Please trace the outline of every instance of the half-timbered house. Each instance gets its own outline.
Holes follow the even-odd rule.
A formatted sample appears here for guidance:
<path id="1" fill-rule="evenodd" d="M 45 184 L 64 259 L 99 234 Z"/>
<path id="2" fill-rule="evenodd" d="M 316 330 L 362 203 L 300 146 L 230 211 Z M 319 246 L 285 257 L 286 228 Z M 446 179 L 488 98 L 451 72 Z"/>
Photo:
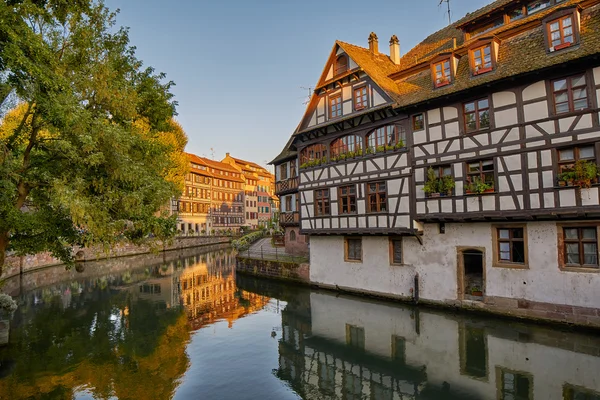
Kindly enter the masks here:
<path id="1" fill-rule="evenodd" d="M 541 317 L 556 318 L 556 305 L 563 306 L 570 322 L 600 324 L 595 315 L 600 307 L 599 251 L 600 219 L 598 164 L 600 157 L 600 0 L 498 0 L 435 33 L 401 56 L 398 37 L 391 37 L 389 54 L 379 53 L 377 36 L 371 32 L 368 49 L 336 41 L 302 120 L 284 150 L 297 153 L 300 234 L 310 235 L 311 279 L 315 284 L 402 298 L 415 298 L 438 303 L 479 307 L 497 311 L 537 309 L 548 314 Z M 294 159 L 279 156 L 276 166 Z"/>

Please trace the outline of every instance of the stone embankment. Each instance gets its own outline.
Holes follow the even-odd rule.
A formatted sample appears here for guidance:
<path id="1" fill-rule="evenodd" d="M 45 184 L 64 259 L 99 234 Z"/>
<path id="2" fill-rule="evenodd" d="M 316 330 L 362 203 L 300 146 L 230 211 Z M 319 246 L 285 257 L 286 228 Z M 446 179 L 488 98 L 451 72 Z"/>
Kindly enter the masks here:
<path id="1" fill-rule="evenodd" d="M 248 250 L 240 252 L 236 259 L 236 272 L 244 274 L 305 284 L 310 284 L 310 270 L 308 258 L 287 254 L 283 248 L 278 248 L 272 245 L 271 238 L 269 237 L 260 240 L 253 244 Z"/>
<path id="2" fill-rule="evenodd" d="M 48 267 L 62 264 L 61 261 L 53 257 L 50 253 L 45 252 L 22 257 L 12 256 L 7 257 L 0 279 L 5 279 L 17 275 L 22 271 L 24 273 Z M 153 249 L 149 246 L 139 246 L 124 243 L 107 250 L 97 247 L 76 250 L 78 255 L 77 259 L 83 261 L 94 261 L 103 259 L 153 253 Z M 174 250 L 230 243 L 232 238 L 229 236 L 192 236 L 188 237 L 179 237 L 174 239 L 172 244 L 165 246 L 165 250 Z"/>

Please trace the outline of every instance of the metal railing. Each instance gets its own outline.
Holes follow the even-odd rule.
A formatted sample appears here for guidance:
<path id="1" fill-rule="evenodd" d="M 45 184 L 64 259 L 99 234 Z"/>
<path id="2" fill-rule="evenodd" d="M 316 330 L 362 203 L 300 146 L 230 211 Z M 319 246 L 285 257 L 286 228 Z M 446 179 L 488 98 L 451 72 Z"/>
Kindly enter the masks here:
<path id="1" fill-rule="evenodd" d="M 298 263 L 308 263 L 310 259 L 306 256 L 291 255 L 287 253 L 283 250 L 276 247 L 266 246 L 254 246 L 238 253 L 238 256 L 250 258 L 254 259 L 269 260 Z"/>

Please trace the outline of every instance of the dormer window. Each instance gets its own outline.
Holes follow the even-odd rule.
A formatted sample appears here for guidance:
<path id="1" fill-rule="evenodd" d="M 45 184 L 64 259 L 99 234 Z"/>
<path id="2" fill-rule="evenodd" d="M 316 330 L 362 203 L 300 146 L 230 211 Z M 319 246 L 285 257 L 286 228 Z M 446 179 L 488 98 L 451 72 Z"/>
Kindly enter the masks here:
<path id="1" fill-rule="evenodd" d="M 434 64 L 433 66 L 433 70 L 435 82 L 435 87 L 440 87 L 445 86 L 451 83 L 452 79 L 451 66 L 450 59 L 446 59 L 441 61 Z"/>
<path id="2" fill-rule="evenodd" d="M 574 42 L 573 21 L 572 15 L 568 15 L 557 19 L 549 23 L 548 26 L 549 39 L 551 47 L 551 51 L 555 50 L 559 50 L 563 48 L 568 47 Z"/>
<path id="3" fill-rule="evenodd" d="M 336 76 L 344 73 L 348 70 L 348 57 L 345 55 L 341 55 L 337 57 L 335 65 L 335 74 Z"/>
<path id="4" fill-rule="evenodd" d="M 471 50 L 473 69 L 475 75 L 482 74 L 490 71 L 493 69 L 491 44 L 487 44 Z"/>
<path id="5" fill-rule="evenodd" d="M 537 12 L 547 8 L 551 6 L 551 0 L 537 0 L 532 2 L 527 5 L 527 14 L 529 15 Z"/>

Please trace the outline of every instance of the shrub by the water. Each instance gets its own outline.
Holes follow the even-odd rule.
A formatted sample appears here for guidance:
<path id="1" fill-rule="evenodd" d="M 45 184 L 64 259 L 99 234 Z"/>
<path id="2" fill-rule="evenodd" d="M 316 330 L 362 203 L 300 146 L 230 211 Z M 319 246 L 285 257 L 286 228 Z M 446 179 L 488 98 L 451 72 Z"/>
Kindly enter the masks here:
<path id="1" fill-rule="evenodd" d="M 232 241 L 232 246 L 235 250 L 240 251 L 246 250 L 256 241 L 264 236 L 264 231 L 259 231 L 257 232 L 253 232 L 249 234 L 245 235 L 240 238 L 236 240 Z"/>

